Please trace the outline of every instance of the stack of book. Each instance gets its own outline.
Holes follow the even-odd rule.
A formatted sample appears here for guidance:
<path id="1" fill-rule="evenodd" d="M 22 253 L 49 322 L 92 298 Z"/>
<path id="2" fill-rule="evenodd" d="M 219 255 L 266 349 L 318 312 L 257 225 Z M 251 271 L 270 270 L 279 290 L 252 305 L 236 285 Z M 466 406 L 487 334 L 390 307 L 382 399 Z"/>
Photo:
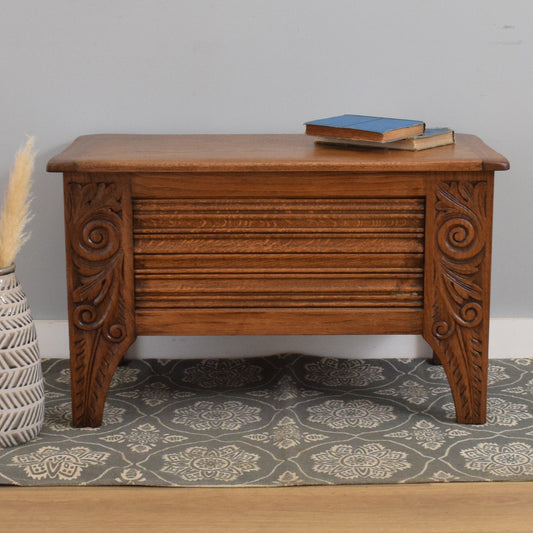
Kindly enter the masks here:
<path id="1" fill-rule="evenodd" d="M 347 146 L 361 146 L 413 151 L 427 149 L 454 143 L 454 131 L 448 128 L 426 128 L 423 121 L 357 115 L 343 115 L 306 122 L 306 134 L 315 136 L 318 143 Z"/>

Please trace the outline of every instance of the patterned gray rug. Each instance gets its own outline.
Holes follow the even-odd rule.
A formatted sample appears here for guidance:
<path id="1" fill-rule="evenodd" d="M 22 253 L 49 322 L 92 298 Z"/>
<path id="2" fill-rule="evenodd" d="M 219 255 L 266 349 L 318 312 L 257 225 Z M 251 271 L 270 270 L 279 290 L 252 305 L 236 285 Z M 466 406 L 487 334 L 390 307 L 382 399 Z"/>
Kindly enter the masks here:
<path id="1" fill-rule="evenodd" d="M 46 360 L 43 364 L 46 382 L 46 421 L 39 438 L 19 447 L 0 450 L 0 485 L 23 485 L 258 486 L 508 480 L 533 480 L 533 359 L 495 360 L 490 365 L 488 423 L 481 426 L 456 425 L 452 397 L 442 368 L 420 359 L 346 360 L 290 354 L 260 358 L 227 360 L 153 360 L 131 361 L 117 370 L 109 394 L 102 428 L 78 429 L 71 427 L 68 360 Z"/>

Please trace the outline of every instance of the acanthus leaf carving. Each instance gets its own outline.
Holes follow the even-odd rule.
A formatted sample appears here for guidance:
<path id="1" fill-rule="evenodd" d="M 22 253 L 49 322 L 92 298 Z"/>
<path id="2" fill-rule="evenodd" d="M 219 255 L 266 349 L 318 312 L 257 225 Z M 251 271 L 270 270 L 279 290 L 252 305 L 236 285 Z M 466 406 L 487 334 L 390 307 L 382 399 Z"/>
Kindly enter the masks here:
<path id="1" fill-rule="evenodd" d="M 68 181 L 66 185 L 67 213 L 67 234 L 70 263 L 70 320 L 72 324 L 74 337 L 71 342 L 74 359 L 73 411 L 75 425 L 99 425 L 101 417 L 97 412 L 98 408 L 94 401 L 89 400 L 89 395 L 102 397 L 102 404 L 107 393 L 108 381 L 113 374 L 103 370 L 116 365 L 127 347 L 125 342 L 134 338 L 132 317 L 125 300 L 124 288 L 125 270 L 125 254 L 123 246 L 124 232 L 124 216 L 123 191 L 118 181 Z M 89 419 L 76 419 L 76 413 L 81 413 Z M 90 412 L 83 407 L 88 405 Z"/>
<path id="2" fill-rule="evenodd" d="M 124 254 L 121 248 L 121 237 L 122 211 L 120 199 L 115 183 L 101 183 L 71 183 L 69 192 L 71 220 L 72 225 L 70 229 L 71 257 L 76 272 L 77 282 L 72 295 L 74 307 L 73 315 L 76 326 L 87 331 L 103 328 L 105 337 L 116 342 L 122 340 L 117 336 L 116 331 L 124 331 L 118 303 L 121 297 L 120 291 Z M 112 329 L 116 334 L 109 334 Z"/>
<path id="3" fill-rule="evenodd" d="M 489 292 L 487 270 L 487 263 L 490 259 L 490 245 L 487 237 L 491 220 L 488 210 L 489 186 L 488 181 L 441 181 L 435 190 L 435 257 L 433 261 L 433 283 L 430 288 L 432 344 L 446 369 L 454 394 L 458 419 L 462 421 L 482 421 L 485 417 L 483 402 L 485 403 L 488 343 L 488 308 Z"/>
<path id="4" fill-rule="evenodd" d="M 444 304 L 447 314 L 440 309 L 441 320 L 452 321 L 451 328 L 457 326 L 471 328 L 478 326 L 482 318 L 483 293 L 482 286 L 482 264 L 485 258 L 486 243 L 483 237 L 483 228 L 487 217 L 486 212 L 487 182 L 482 181 L 476 182 L 442 182 L 436 193 L 437 197 L 436 208 L 437 241 L 440 252 L 440 261 L 436 262 L 437 278 L 441 278 L 440 303 Z"/>

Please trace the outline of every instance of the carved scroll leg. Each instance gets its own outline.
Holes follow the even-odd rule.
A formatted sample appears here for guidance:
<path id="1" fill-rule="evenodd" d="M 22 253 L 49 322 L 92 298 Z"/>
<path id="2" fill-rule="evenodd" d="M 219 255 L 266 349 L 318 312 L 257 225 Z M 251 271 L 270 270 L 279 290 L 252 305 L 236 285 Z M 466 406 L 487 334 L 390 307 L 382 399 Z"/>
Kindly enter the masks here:
<path id="1" fill-rule="evenodd" d="M 124 354 L 132 343 L 134 339 L 125 338 L 121 340 L 111 341 L 102 337 L 96 340 L 91 344 L 83 334 L 75 333 L 71 338 L 71 352 L 70 356 L 72 409 L 73 423 L 75 427 L 97 427 L 101 425 L 108 391 L 114 373 Z"/>
<path id="2" fill-rule="evenodd" d="M 107 392 L 115 370 L 126 351 L 135 339 L 132 233 L 131 224 L 131 201 L 128 177 L 74 174 L 64 177 L 67 269 L 71 373 L 71 387 L 73 422 L 75 426 L 101 426 Z"/>
<path id="3" fill-rule="evenodd" d="M 455 406 L 457 422 L 468 424 L 484 424 L 486 420 L 488 361 L 487 354 L 477 350 L 475 358 L 471 357 L 477 349 L 475 340 L 470 347 L 464 344 L 472 341 L 456 331 L 452 336 L 447 344 L 440 347 L 435 346 L 435 351 L 438 358 L 440 360 L 448 378 Z M 426 338 L 431 345 L 431 339 Z"/>
<path id="4" fill-rule="evenodd" d="M 486 422 L 487 385 L 488 379 L 488 352 L 491 240 L 493 177 L 491 173 L 479 173 L 477 181 L 469 181 L 461 174 L 455 179 L 437 181 L 428 196 L 426 215 L 425 314 L 423 334 L 445 369 L 450 385 L 456 409 L 457 421 L 461 423 L 481 424 Z"/>

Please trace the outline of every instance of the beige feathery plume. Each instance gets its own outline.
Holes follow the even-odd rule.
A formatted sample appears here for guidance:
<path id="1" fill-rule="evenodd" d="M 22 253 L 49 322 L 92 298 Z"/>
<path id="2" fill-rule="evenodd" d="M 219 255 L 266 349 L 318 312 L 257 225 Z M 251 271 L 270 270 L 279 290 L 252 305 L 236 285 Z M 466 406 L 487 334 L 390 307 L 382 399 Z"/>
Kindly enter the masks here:
<path id="1" fill-rule="evenodd" d="M 17 152 L 13 169 L 10 175 L 8 187 L 4 197 L 4 205 L 0 217 L 0 268 L 8 267 L 13 263 L 17 254 L 24 243 L 28 240 L 29 236 L 24 230 L 31 218 L 30 209 L 30 193 L 35 156 L 33 150 L 34 138 L 30 137 L 24 147 Z"/>

